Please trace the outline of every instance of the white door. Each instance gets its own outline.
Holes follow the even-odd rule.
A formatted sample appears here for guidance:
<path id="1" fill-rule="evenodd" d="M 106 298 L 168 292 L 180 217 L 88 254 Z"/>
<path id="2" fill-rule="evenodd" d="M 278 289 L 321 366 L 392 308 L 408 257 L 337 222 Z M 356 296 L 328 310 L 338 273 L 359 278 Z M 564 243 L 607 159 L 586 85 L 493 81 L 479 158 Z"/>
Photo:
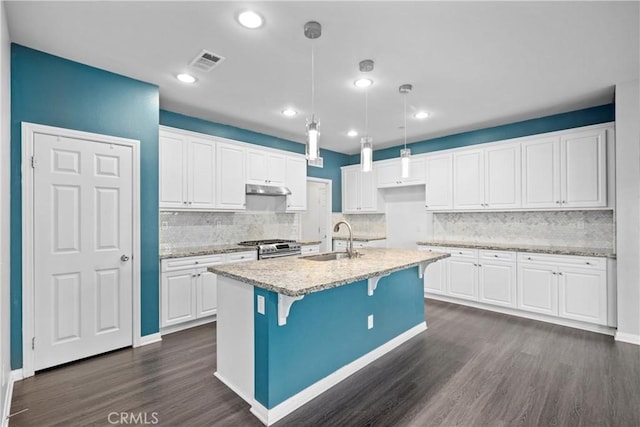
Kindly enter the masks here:
<path id="1" fill-rule="evenodd" d="M 484 170 L 483 149 L 477 149 L 454 153 L 453 160 L 454 164 L 453 171 L 453 181 L 454 209 L 483 209 L 485 204 L 484 197 Z"/>
<path id="2" fill-rule="evenodd" d="M 188 207 L 192 208 L 209 209 L 215 208 L 215 158 L 216 150 L 215 143 L 209 140 L 192 138 L 189 142 L 188 147 L 189 154 L 188 169 Z"/>
<path id="3" fill-rule="evenodd" d="M 494 209 L 511 209 L 521 207 L 521 193 L 520 144 L 506 144 L 485 149 L 485 203 L 487 208 Z"/>
<path id="4" fill-rule="evenodd" d="M 603 207 L 607 206 L 606 193 L 606 130 L 602 129 L 582 132 L 566 135 L 561 138 L 561 202 L 563 207 Z"/>
<path id="5" fill-rule="evenodd" d="M 197 272 L 196 289 L 197 293 L 196 302 L 196 317 L 199 318 L 216 314 L 217 310 L 217 275 L 208 271 L 205 269 L 198 269 Z"/>
<path id="6" fill-rule="evenodd" d="M 186 172 L 187 166 L 187 144 L 185 138 L 180 135 L 171 134 L 166 132 L 160 132 L 159 143 L 159 208 L 188 208 L 188 201 Z"/>
<path id="7" fill-rule="evenodd" d="M 478 300 L 478 270 L 477 263 L 473 260 L 462 258 L 452 257 L 448 258 L 446 262 L 448 283 L 448 294 L 454 297 L 474 300 Z"/>
<path id="8" fill-rule="evenodd" d="M 305 158 L 290 157 L 286 157 L 286 186 L 290 189 L 291 193 L 287 198 L 287 211 L 302 211 L 306 210 L 308 201 L 307 196 L 307 166 Z"/>
<path id="9" fill-rule="evenodd" d="M 558 314 L 557 289 L 557 274 L 554 267 L 548 266 L 541 266 L 530 264 L 521 264 L 518 266 L 517 289 L 517 297 L 518 303 L 517 307 L 522 310 L 545 314 L 554 316 Z"/>
<path id="10" fill-rule="evenodd" d="M 559 316 L 570 319 L 599 324 L 603 325 L 607 325 L 607 284 L 606 271 L 597 271 L 572 267 L 561 267 L 558 273 L 559 285 Z"/>
<path id="11" fill-rule="evenodd" d="M 133 215 L 132 200 L 133 181 L 132 147 L 40 134 L 34 134 L 34 155 L 37 161 L 34 171 L 34 318 L 35 326 L 34 371 L 131 345 L 132 341 L 132 236 Z"/>
<path id="12" fill-rule="evenodd" d="M 354 167 L 346 168 L 342 170 L 342 211 L 348 213 L 357 213 L 360 209 L 360 183 L 361 173 L 358 166 Z"/>
<path id="13" fill-rule="evenodd" d="M 218 143 L 216 154 L 216 189 L 217 197 L 216 206 L 221 209 L 242 210 L 246 210 L 245 170 L 245 149 L 231 144 Z"/>
<path id="14" fill-rule="evenodd" d="M 328 236 L 327 224 L 331 222 L 330 216 L 327 183 L 311 181 L 307 181 L 307 210 L 301 214 L 301 239 L 307 241 L 321 241 L 321 251 L 332 251 Z"/>
<path id="15" fill-rule="evenodd" d="M 427 210 L 445 210 L 452 209 L 453 205 L 453 185 L 452 156 L 450 154 L 435 156 L 428 156 L 426 159 L 426 192 L 425 203 Z"/>
<path id="16" fill-rule="evenodd" d="M 509 307 L 516 307 L 516 272 L 515 263 L 506 262 L 486 261 L 480 260 L 479 267 L 479 301 L 484 303 Z"/>
<path id="17" fill-rule="evenodd" d="M 541 141 L 539 140 L 523 142 L 521 147 L 522 163 L 522 208 L 545 208 L 560 207 L 561 200 L 560 195 L 560 173 L 559 150 L 559 143 L 557 138 L 552 138 Z"/>
<path id="18" fill-rule="evenodd" d="M 197 318 L 196 307 L 196 282 L 198 273 L 196 269 L 186 270 L 162 273 L 162 319 L 161 326 L 164 327 L 196 319 Z"/>

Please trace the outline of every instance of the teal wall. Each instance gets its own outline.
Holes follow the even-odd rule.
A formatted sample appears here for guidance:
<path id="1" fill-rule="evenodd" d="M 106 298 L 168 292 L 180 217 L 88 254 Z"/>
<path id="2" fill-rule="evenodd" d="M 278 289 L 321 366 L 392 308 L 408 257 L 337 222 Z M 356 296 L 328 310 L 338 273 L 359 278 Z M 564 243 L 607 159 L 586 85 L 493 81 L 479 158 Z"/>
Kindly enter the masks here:
<path id="1" fill-rule="evenodd" d="M 301 154 L 305 154 L 305 146 L 299 143 L 235 127 L 167 111 L 160 110 L 160 124 L 167 126 L 231 139 Z M 341 172 L 340 167 L 349 164 L 350 156 L 332 151 L 321 149 L 320 153 L 324 160 L 324 168 L 307 167 L 307 176 L 333 180 L 332 189 L 332 208 L 334 212 L 341 212 Z"/>
<path id="2" fill-rule="evenodd" d="M 518 122 L 509 124 L 441 137 L 407 144 L 413 154 L 418 154 L 479 144 L 562 130 L 615 121 L 615 104 L 609 104 L 605 105 Z M 401 146 L 388 148 L 374 151 L 374 160 L 381 160 L 399 157 Z M 357 164 L 360 160 L 359 154 L 350 156 L 350 164 Z"/>
<path id="3" fill-rule="evenodd" d="M 159 91 L 157 86 L 67 60 L 13 43 L 11 53 L 11 238 L 10 246 L 11 266 L 10 294 L 11 306 L 11 367 L 16 370 L 22 367 L 22 252 L 21 173 L 21 122 L 28 122 L 139 140 L 140 144 L 141 271 L 141 326 L 142 336 L 159 332 L 158 193 L 158 147 Z"/>
<path id="4" fill-rule="evenodd" d="M 423 281 L 418 277 L 418 267 L 398 271 L 381 279 L 373 296 L 367 296 L 367 280 L 310 294 L 292 305 L 286 325 L 277 326 L 277 293 L 254 287 L 254 295 L 263 295 L 265 299 L 265 315 L 257 314 L 256 300 L 254 296 L 255 389 L 255 399 L 268 409 L 273 407 L 344 366 L 424 321 Z M 374 315 L 374 329 L 367 329 L 367 317 L 370 313 Z"/>

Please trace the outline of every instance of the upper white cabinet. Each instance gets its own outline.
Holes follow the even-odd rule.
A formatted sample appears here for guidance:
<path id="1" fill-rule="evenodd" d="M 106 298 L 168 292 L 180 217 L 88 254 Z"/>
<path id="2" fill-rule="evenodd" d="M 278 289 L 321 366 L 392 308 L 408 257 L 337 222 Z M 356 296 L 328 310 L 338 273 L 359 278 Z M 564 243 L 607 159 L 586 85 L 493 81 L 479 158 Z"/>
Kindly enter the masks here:
<path id="1" fill-rule="evenodd" d="M 195 209 L 211 209 L 215 207 L 215 178 L 213 169 L 211 165 L 215 163 L 215 142 L 199 138 L 161 131 L 159 140 L 160 148 L 159 156 L 160 160 L 160 191 L 159 202 L 160 208 Z"/>
<path id="2" fill-rule="evenodd" d="M 606 129 L 602 128 L 568 133 L 541 141 L 535 140 L 522 142 L 522 168 L 523 208 L 590 208 L 607 206 L 607 153 Z"/>
<path id="3" fill-rule="evenodd" d="M 355 165 L 342 168 L 342 208 L 344 213 L 372 213 L 380 211 L 378 203 L 378 191 L 375 171 L 365 172 L 361 171 L 360 165 Z"/>
<path id="4" fill-rule="evenodd" d="M 485 208 L 492 209 L 509 209 L 521 207 L 521 151 L 520 144 L 516 143 L 503 144 L 487 147 L 484 151 L 485 171 L 485 199 L 484 197 Z"/>
<path id="5" fill-rule="evenodd" d="M 484 150 L 480 149 L 470 149 L 455 152 L 453 156 L 453 179 L 454 209 L 484 209 Z"/>
<path id="6" fill-rule="evenodd" d="M 246 153 L 246 161 L 247 165 L 246 174 L 246 183 L 262 185 L 273 185 L 284 186 L 286 178 L 286 156 L 282 154 L 270 152 L 265 150 L 258 150 L 248 149 Z"/>
<path id="7" fill-rule="evenodd" d="M 426 193 L 425 200 L 425 205 L 428 210 L 449 210 L 453 208 L 453 157 L 452 153 L 435 155 L 428 155 L 425 159 L 426 172 L 425 189 Z"/>
<path id="8" fill-rule="evenodd" d="M 220 209 L 239 210 L 244 210 L 246 206 L 245 173 L 245 148 L 234 144 L 222 143 L 217 143 L 216 180 L 216 187 L 218 198 L 216 206 Z"/>
<path id="9" fill-rule="evenodd" d="M 287 198 L 287 211 L 305 211 L 307 208 L 307 183 L 306 179 L 307 175 L 307 167 L 306 158 L 302 157 L 286 157 L 286 174 L 285 185 L 290 189 L 291 193 Z"/>
<path id="10" fill-rule="evenodd" d="M 375 164 L 377 179 L 377 188 L 384 188 L 398 187 L 425 184 L 425 157 L 412 157 L 410 160 L 409 177 L 405 178 L 401 178 L 401 162 L 400 158 L 396 158 L 389 160 L 380 161 Z"/>

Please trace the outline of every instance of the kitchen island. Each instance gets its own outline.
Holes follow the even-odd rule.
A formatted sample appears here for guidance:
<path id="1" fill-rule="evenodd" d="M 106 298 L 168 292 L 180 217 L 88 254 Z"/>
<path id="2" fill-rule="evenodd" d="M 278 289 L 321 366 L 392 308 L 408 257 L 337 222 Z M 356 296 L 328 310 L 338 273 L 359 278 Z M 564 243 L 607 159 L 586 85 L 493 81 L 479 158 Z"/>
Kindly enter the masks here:
<path id="1" fill-rule="evenodd" d="M 291 257 L 209 267 L 210 271 L 218 275 L 217 364 L 216 376 L 251 405 L 251 412 L 267 425 L 272 424 L 360 369 L 426 329 L 422 277 L 427 265 L 449 255 L 397 249 L 371 249 L 361 249 L 361 257 L 324 261 L 313 260 L 308 257 Z"/>

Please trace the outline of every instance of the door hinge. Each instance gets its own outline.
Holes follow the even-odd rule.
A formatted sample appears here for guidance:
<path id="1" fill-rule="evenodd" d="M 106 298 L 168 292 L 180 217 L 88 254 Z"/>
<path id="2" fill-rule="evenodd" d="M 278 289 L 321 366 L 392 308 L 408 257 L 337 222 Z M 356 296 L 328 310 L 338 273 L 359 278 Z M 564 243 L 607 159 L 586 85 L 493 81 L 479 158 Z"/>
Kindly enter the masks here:
<path id="1" fill-rule="evenodd" d="M 36 349 L 35 348 L 35 337 L 33 337 L 32 340 L 32 350 Z"/>
<path id="2" fill-rule="evenodd" d="M 31 167 L 34 168 L 35 168 L 37 164 L 37 160 L 36 160 L 35 156 L 31 156 Z"/>

